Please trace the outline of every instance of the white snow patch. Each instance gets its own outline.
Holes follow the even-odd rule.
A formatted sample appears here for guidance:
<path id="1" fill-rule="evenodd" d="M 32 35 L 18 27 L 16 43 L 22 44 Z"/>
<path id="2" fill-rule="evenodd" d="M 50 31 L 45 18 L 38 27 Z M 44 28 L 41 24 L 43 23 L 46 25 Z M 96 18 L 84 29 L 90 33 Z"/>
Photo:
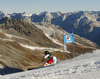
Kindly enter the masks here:
<path id="1" fill-rule="evenodd" d="M 0 38 L 1 39 L 5 41 L 13 41 L 15 40 L 8 39 Z"/>
<path id="2" fill-rule="evenodd" d="M 62 53 L 63 50 L 53 48 L 41 47 L 37 47 L 26 45 L 20 43 L 20 45 L 26 48 L 28 48 L 32 50 L 38 50 L 36 49 L 41 50 L 55 51 L 61 51 Z"/>
<path id="3" fill-rule="evenodd" d="M 8 36 L 10 38 L 14 37 L 17 38 L 21 39 L 25 39 L 26 38 L 15 36 L 16 35 L 7 34 L 6 32 L 6 36 Z"/>
<path id="4" fill-rule="evenodd" d="M 55 43 L 59 45 L 63 46 L 63 44 L 59 43 L 57 39 L 54 39 L 50 37 L 50 35 L 45 33 L 46 36 Z"/>

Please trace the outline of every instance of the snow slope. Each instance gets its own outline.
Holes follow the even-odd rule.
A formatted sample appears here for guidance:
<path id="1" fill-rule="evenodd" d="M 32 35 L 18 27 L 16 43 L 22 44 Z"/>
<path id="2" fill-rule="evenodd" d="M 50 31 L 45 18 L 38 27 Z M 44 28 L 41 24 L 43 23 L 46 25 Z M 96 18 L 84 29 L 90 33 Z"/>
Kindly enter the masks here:
<path id="1" fill-rule="evenodd" d="M 54 66 L 40 68 L 27 71 L 25 71 L 17 73 L 5 75 L 1 76 L 3 75 L 0 75 L 0 79 L 100 79 L 100 50 L 95 50 L 91 53 L 85 54 L 70 60 L 63 61 L 59 63 Z"/>

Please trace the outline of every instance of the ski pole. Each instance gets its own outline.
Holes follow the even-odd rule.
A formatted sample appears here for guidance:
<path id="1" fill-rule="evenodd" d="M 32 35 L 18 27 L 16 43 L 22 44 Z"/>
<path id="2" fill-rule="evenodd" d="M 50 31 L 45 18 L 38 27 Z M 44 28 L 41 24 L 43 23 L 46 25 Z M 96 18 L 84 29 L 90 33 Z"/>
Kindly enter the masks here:
<path id="1" fill-rule="evenodd" d="M 40 64 L 41 62 L 36 64 L 32 67 L 34 67 Z"/>

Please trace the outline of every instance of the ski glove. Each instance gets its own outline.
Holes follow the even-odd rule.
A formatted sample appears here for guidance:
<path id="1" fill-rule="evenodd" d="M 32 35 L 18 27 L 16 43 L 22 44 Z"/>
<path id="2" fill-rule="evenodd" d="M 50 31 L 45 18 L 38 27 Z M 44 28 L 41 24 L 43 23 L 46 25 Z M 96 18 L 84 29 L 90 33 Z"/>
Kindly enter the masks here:
<path id="1" fill-rule="evenodd" d="M 44 60 L 43 58 L 42 63 Z"/>

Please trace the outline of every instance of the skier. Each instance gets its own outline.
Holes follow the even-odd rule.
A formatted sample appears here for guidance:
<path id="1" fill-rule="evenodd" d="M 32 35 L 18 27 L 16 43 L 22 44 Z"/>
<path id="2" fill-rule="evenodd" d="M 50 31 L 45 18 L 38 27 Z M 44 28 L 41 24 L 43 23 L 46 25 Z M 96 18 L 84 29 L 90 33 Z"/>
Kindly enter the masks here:
<path id="1" fill-rule="evenodd" d="M 57 59 L 54 55 L 53 57 L 53 53 L 52 55 L 49 51 L 45 51 L 45 56 L 43 58 L 42 63 L 48 56 L 49 60 L 43 65 L 46 66 L 52 64 L 56 64 L 57 63 Z"/>

